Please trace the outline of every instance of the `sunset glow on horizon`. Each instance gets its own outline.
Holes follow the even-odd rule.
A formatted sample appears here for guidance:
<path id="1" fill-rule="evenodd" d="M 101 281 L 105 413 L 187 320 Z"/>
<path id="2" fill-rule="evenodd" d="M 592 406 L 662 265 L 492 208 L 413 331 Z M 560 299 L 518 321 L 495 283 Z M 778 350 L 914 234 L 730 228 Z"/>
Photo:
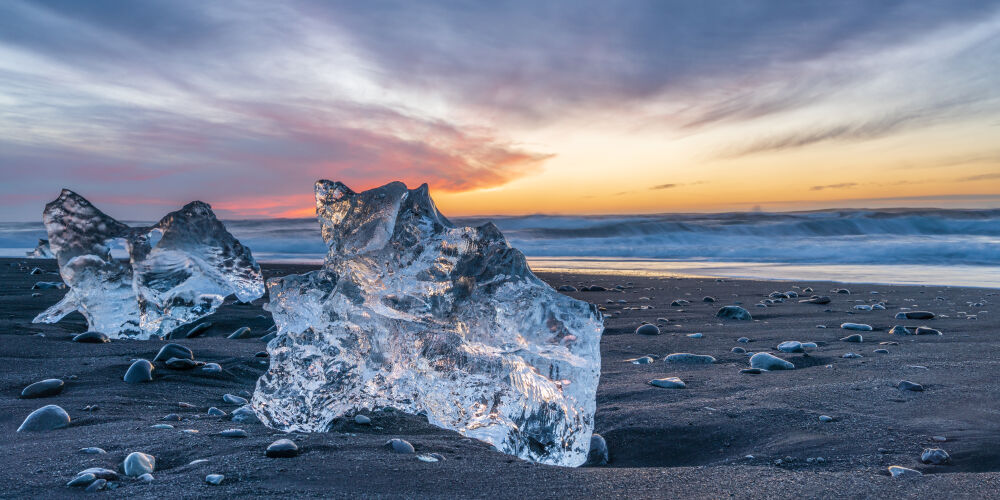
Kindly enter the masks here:
<path id="1" fill-rule="evenodd" d="M 3 220 L 38 221 L 43 206 L 65 187 L 77 191 L 118 218 L 149 219 L 197 198 L 211 204 L 223 219 L 313 216 L 312 182 L 320 178 L 340 180 L 358 191 L 401 179 L 411 188 L 427 182 L 439 207 L 446 215 L 601 214 L 899 207 L 1000 208 L 1000 6 L 990 2 L 739 2 L 728 6 L 684 2 L 502 3 L 493 4 L 382 2 L 368 3 L 296 1 L 286 4 L 248 0 L 238 3 L 17 1 L 0 4 L 0 194 Z"/>

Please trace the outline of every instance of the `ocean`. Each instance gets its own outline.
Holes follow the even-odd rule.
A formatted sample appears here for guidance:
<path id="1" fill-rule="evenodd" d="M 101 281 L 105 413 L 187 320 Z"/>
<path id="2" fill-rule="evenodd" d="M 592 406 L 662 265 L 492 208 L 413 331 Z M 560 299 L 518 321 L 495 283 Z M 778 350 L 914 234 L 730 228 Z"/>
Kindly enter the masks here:
<path id="1" fill-rule="evenodd" d="M 478 225 L 492 220 L 503 232 L 511 244 L 525 252 L 533 269 L 626 273 L 650 275 L 797 280 L 826 280 L 843 282 L 967 286 L 1000 288 L 1000 209 L 982 210 L 901 209 L 889 210 L 844 210 L 779 213 L 755 212 L 700 214 L 666 214 L 623 216 L 505 216 L 450 219 L 457 225 Z M 326 250 L 315 218 L 296 219 L 238 220 L 224 221 L 231 232 L 248 246 L 260 262 L 321 262 Z M 40 223 L 0 223 L 0 256 L 24 257 L 46 233 Z"/>

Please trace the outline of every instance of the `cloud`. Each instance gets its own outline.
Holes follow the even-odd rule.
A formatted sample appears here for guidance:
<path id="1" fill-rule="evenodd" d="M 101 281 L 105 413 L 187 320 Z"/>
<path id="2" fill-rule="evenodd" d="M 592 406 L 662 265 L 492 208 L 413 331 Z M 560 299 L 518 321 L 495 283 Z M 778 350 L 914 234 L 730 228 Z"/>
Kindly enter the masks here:
<path id="1" fill-rule="evenodd" d="M 649 189 L 652 190 L 658 190 L 671 189 L 680 186 L 680 184 L 670 183 L 666 184 L 662 184 L 650 187 Z"/>
<path id="2" fill-rule="evenodd" d="M 960 182 L 971 182 L 982 181 L 987 180 L 1000 179 L 1000 173 L 987 173 L 989 174 L 984 174 L 965 177 L 959 179 Z"/>
<path id="3" fill-rule="evenodd" d="M 851 182 L 849 183 L 842 183 L 826 185 L 811 186 L 810 191 L 819 191 L 833 189 L 844 189 L 853 188 L 859 185 L 856 183 Z"/>

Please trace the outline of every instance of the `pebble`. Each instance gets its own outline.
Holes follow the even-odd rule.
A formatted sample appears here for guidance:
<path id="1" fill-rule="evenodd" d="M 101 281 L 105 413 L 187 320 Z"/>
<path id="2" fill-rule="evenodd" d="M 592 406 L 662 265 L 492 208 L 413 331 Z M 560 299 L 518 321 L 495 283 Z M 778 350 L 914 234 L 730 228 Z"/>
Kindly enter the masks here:
<path id="1" fill-rule="evenodd" d="M 265 342 L 269 342 L 275 338 L 277 334 L 276 332 L 272 332 L 260 338 L 261 341 Z"/>
<path id="2" fill-rule="evenodd" d="M 731 350 L 732 353 L 740 354 L 744 354 L 748 351 L 742 347 L 733 347 Z"/>
<path id="3" fill-rule="evenodd" d="M 263 358 L 268 358 L 269 356 L 268 352 L 264 351 L 260 351 L 256 353 L 255 352 L 254 357 Z"/>
<path id="4" fill-rule="evenodd" d="M 172 421 L 179 422 L 183 419 L 182 418 L 181 416 L 175 413 L 171 413 L 164 416 L 161 420 L 166 421 Z"/>
<path id="5" fill-rule="evenodd" d="M 385 446 L 395 453 L 406 454 L 412 454 L 416 452 L 412 444 L 405 440 L 396 438 L 393 438 L 386 442 Z"/>
<path id="6" fill-rule="evenodd" d="M 649 364 L 653 363 L 654 359 L 648 356 L 643 356 L 643 357 L 627 359 L 625 362 L 629 362 L 633 364 Z"/>
<path id="7" fill-rule="evenodd" d="M 690 305 L 690 302 L 686 300 L 682 299 L 678 299 L 671 302 L 671 306 L 674 307 L 681 307 L 685 306 Z"/>
<path id="8" fill-rule="evenodd" d="M 43 270 L 37 267 L 35 267 L 28 273 L 31 275 L 39 275 L 43 273 Z"/>
<path id="9" fill-rule="evenodd" d="M 288 439 L 279 439 L 271 444 L 266 448 L 265 455 L 271 458 L 288 458 L 296 456 L 298 454 L 299 450 L 298 446 L 292 441 Z"/>
<path id="10" fill-rule="evenodd" d="M 227 429 L 220 432 L 220 436 L 234 438 L 244 438 L 248 437 L 248 433 L 245 430 L 233 428 L 234 429 Z"/>
<path id="11" fill-rule="evenodd" d="M 908 468 L 900 466 L 889 466 L 888 469 L 892 477 L 913 477 L 922 476 L 922 473 L 913 469 Z"/>
<path id="12" fill-rule="evenodd" d="M 830 297 L 824 296 L 815 296 L 808 299 L 801 300 L 798 302 L 803 303 L 817 304 L 821 305 L 830 303 L 831 301 Z"/>
<path id="13" fill-rule="evenodd" d="M 173 343 L 168 343 L 162 347 L 154 358 L 152 362 L 165 362 L 172 358 L 186 359 L 193 360 L 194 358 L 193 352 L 188 348 L 182 345 Z"/>
<path id="14" fill-rule="evenodd" d="M 820 415 L 818 418 L 820 422 L 826 422 L 824 423 L 833 422 L 834 418 L 830 416 L 826 415 Z"/>
<path id="15" fill-rule="evenodd" d="M 897 384 L 897 388 L 901 390 L 913 391 L 917 392 L 921 392 L 924 390 L 922 385 L 911 381 L 903 380 Z"/>
<path id="16" fill-rule="evenodd" d="M 97 479 L 95 475 L 91 473 L 81 474 L 72 479 L 65 485 L 68 487 L 82 487 L 90 484 Z"/>
<path id="17" fill-rule="evenodd" d="M 927 311 L 904 311 L 896 314 L 894 319 L 904 319 L 923 320 L 927 320 L 935 318 L 935 314 L 931 312 Z"/>
<path id="18" fill-rule="evenodd" d="M 664 362 L 670 363 L 687 364 L 709 364 L 713 363 L 717 360 L 709 355 L 700 355 L 688 353 L 674 353 L 664 357 Z"/>
<path id="19" fill-rule="evenodd" d="M 577 288 L 574 287 L 570 285 L 561 285 L 557 290 L 557 291 L 564 292 L 578 292 Z"/>
<path id="20" fill-rule="evenodd" d="M 65 283 L 59 282 L 50 282 L 40 281 L 35 283 L 32 287 L 32 289 L 65 289 L 66 287 Z"/>
<path id="21" fill-rule="evenodd" d="M 857 343 L 862 343 L 863 339 L 862 335 L 858 334 L 853 334 L 846 337 L 839 339 L 844 342 Z"/>
<path id="22" fill-rule="evenodd" d="M 137 477 L 146 473 L 150 473 L 154 471 L 156 462 L 155 458 L 151 455 L 140 452 L 132 452 L 127 456 L 123 462 L 123 470 L 126 476 Z"/>
<path id="23" fill-rule="evenodd" d="M 703 337 L 703 334 L 701 333 L 693 333 L 691 334 L 690 334 L 685 335 L 689 338 L 693 338 L 698 339 Z"/>
<path id="24" fill-rule="evenodd" d="M 609 460 L 608 448 L 605 439 L 598 433 L 592 433 L 588 455 L 585 465 L 606 465 Z"/>
<path id="25" fill-rule="evenodd" d="M 107 484 L 107 480 L 103 479 L 97 479 L 90 484 L 85 490 L 87 492 L 95 492 L 103 490 Z"/>
<path id="26" fill-rule="evenodd" d="M 49 431 L 69 426 L 71 420 L 70 417 L 64 409 L 57 405 L 48 405 L 31 412 L 16 431 L 21 432 Z"/>
<path id="27" fill-rule="evenodd" d="M 650 324 L 643 324 L 638 327 L 635 331 L 636 334 L 645 335 L 660 335 L 660 330 L 656 325 Z"/>
<path id="28" fill-rule="evenodd" d="M 886 349 L 879 348 L 881 349 L 875 349 L 874 348 L 873 353 L 880 354 L 889 354 L 889 351 Z"/>
<path id="29" fill-rule="evenodd" d="M 96 467 L 92 467 L 84 470 L 78 473 L 78 475 L 87 474 L 93 474 L 96 478 L 100 479 L 111 480 L 118 480 L 118 473 L 112 470 L 104 468 Z"/>
<path id="30" fill-rule="evenodd" d="M 777 348 L 780 351 L 787 353 L 799 353 L 806 352 L 801 342 L 795 341 L 785 341 L 778 345 Z"/>
<path id="31" fill-rule="evenodd" d="M 921 462 L 937 465 L 947 464 L 950 460 L 950 456 L 945 450 L 938 448 L 927 448 L 922 451 L 921 458 Z"/>
<path id="32" fill-rule="evenodd" d="M 222 369 L 221 365 L 214 363 L 207 363 L 200 368 L 203 373 L 221 373 Z"/>
<path id="33" fill-rule="evenodd" d="M 150 483 L 154 481 L 154 479 L 153 475 L 149 473 L 146 473 L 139 476 L 138 479 L 147 483 Z"/>
<path id="34" fill-rule="evenodd" d="M 168 368 L 175 370 L 189 370 L 203 365 L 203 363 L 189 359 L 183 358 L 178 358 L 174 357 L 176 358 L 171 358 L 165 363 Z"/>
<path id="35" fill-rule="evenodd" d="M 101 448 L 97 447 L 86 447 L 80 449 L 79 452 L 86 454 L 104 454 L 107 452 Z"/>
<path id="36" fill-rule="evenodd" d="M 903 325 L 895 325 L 887 332 L 891 335 L 912 335 L 913 333 Z"/>
<path id="37" fill-rule="evenodd" d="M 665 388 L 681 389 L 686 388 L 685 384 L 680 378 L 676 377 L 669 377 L 667 378 L 655 379 L 650 381 L 649 383 L 654 386 Z"/>
<path id="38" fill-rule="evenodd" d="M 252 330 L 248 327 L 244 326 L 244 327 L 239 328 L 226 337 L 229 339 L 240 339 L 247 338 L 250 334 Z"/>
<path id="39" fill-rule="evenodd" d="M 425 454 L 417 455 L 417 459 L 420 461 L 430 463 L 435 463 L 443 460 L 443 456 L 436 454 Z"/>
<path id="40" fill-rule="evenodd" d="M 364 425 L 369 425 L 371 424 L 371 420 L 368 416 L 360 414 L 358 414 L 354 416 L 354 420 L 355 424 Z"/>
<path id="41" fill-rule="evenodd" d="M 842 355 L 842 358 L 849 359 L 860 358 L 864 357 L 860 354 L 855 353 L 851 352 L 849 352 Z"/>
<path id="42" fill-rule="evenodd" d="M 716 316 L 722 319 L 741 320 L 752 320 L 751 314 L 744 308 L 737 306 L 724 306 L 717 312 Z"/>
<path id="43" fill-rule="evenodd" d="M 737 339 L 737 342 L 743 343 L 747 343 L 751 342 L 751 339 L 747 337 L 741 337 Z"/>
<path id="44" fill-rule="evenodd" d="M 936 335 L 940 336 L 944 334 L 940 331 L 929 327 L 921 326 L 922 327 L 917 327 L 914 333 L 917 335 Z"/>
<path id="45" fill-rule="evenodd" d="M 759 352 L 750 357 L 750 364 L 751 368 L 757 368 L 770 371 L 773 370 L 790 370 L 795 368 L 792 363 L 768 353 Z"/>
<path id="46" fill-rule="evenodd" d="M 207 459 L 197 459 L 192 461 L 187 465 L 192 466 L 196 466 L 211 462 Z"/>
<path id="47" fill-rule="evenodd" d="M 231 420 L 238 423 L 249 423 L 258 422 L 259 420 L 255 413 L 250 406 L 246 405 L 233 411 Z"/>
<path id="48" fill-rule="evenodd" d="M 145 359 L 141 359 L 135 361 L 128 369 L 123 379 L 127 383 L 139 383 L 153 381 L 152 372 L 154 368 L 151 362 Z"/>
<path id="49" fill-rule="evenodd" d="M 709 303 L 713 303 L 717 301 L 717 299 L 713 297 L 709 296 L 706 296 L 703 298 L 703 302 Z"/>
<path id="50" fill-rule="evenodd" d="M 230 404 L 241 405 L 245 405 L 249 402 L 245 398 L 227 393 L 222 397 L 223 401 Z"/>
<path id="51" fill-rule="evenodd" d="M 742 374 L 753 374 L 755 375 L 760 374 L 766 371 L 759 368 L 745 368 L 740 370 L 741 375 Z"/>
<path id="52" fill-rule="evenodd" d="M 224 479 L 224 475 L 220 474 L 210 474 L 205 477 L 206 483 L 213 485 L 219 485 Z"/>
<path id="53" fill-rule="evenodd" d="M 53 396 L 61 393 L 64 387 L 64 382 L 59 379 L 47 379 L 30 384 L 22 390 L 20 397 L 27 399 Z"/>
<path id="54" fill-rule="evenodd" d="M 150 427 L 153 429 L 173 429 L 174 427 L 173 425 L 167 424 L 155 424 Z"/>
<path id="55" fill-rule="evenodd" d="M 933 436 L 932 435 L 931 440 L 938 442 L 946 442 L 947 440 L 947 438 L 943 436 Z"/>
<path id="56" fill-rule="evenodd" d="M 208 330 L 213 326 L 213 322 L 204 322 L 197 325 L 187 332 L 186 337 L 188 338 L 193 338 L 201 335 Z"/>
<path id="57" fill-rule="evenodd" d="M 227 414 L 226 412 L 222 410 L 215 407 L 210 407 L 207 412 L 208 415 L 213 416 L 226 416 Z"/>
<path id="58" fill-rule="evenodd" d="M 89 331 L 75 335 L 72 340 L 75 342 L 84 343 L 106 343 L 110 342 L 110 338 L 105 333 L 94 331 Z"/>
<path id="59" fill-rule="evenodd" d="M 864 324 L 846 322 L 840 325 L 842 329 L 858 331 L 871 331 L 874 329 L 870 325 Z"/>

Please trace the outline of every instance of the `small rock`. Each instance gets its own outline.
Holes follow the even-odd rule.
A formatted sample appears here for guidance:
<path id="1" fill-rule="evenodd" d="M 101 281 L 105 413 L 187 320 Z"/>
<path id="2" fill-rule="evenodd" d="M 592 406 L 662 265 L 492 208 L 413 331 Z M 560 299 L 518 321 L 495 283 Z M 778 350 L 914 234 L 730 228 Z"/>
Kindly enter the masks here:
<path id="1" fill-rule="evenodd" d="M 651 364 L 655 360 L 649 356 L 643 356 L 643 357 L 627 359 L 625 362 L 629 362 L 633 364 Z"/>
<path id="2" fill-rule="evenodd" d="M 64 409 L 57 405 L 47 405 L 30 413 L 19 427 L 16 432 L 25 432 L 48 431 L 66 427 L 69 426 L 71 419 Z"/>
<path id="3" fill-rule="evenodd" d="M 226 412 L 222 410 L 215 407 L 210 407 L 206 413 L 210 416 L 226 416 L 227 414 Z"/>
<path id="4" fill-rule="evenodd" d="M 118 473 L 112 470 L 107 469 L 103 468 L 95 467 L 93 468 L 89 468 L 78 473 L 78 475 L 87 474 L 93 474 L 96 478 L 101 479 L 109 480 L 110 481 L 118 479 Z"/>
<path id="5" fill-rule="evenodd" d="M 799 353 L 806 352 L 801 342 L 795 341 L 785 341 L 778 345 L 777 348 L 780 351 L 787 353 Z"/>
<path id="6" fill-rule="evenodd" d="M 833 422 L 834 418 L 830 416 L 826 415 L 821 415 L 818 417 L 818 421 L 827 423 L 829 422 Z"/>
<path id="7" fill-rule="evenodd" d="M 103 479 L 97 479 L 90 484 L 85 490 L 87 492 L 97 492 L 103 490 L 107 484 L 107 480 Z"/>
<path id="8" fill-rule="evenodd" d="M 887 332 L 891 335 L 912 335 L 912 332 L 903 325 L 895 325 Z"/>
<path id="9" fill-rule="evenodd" d="M 154 368 L 151 362 L 145 359 L 141 359 L 135 361 L 128 369 L 123 379 L 127 383 L 139 383 L 153 381 L 152 372 Z"/>
<path id="10" fill-rule="evenodd" d="M 740 354 L 744 354 L 748 351 L 742 347 L 733 347 L 731 350 L 732 353 Z"/>
<path id="11" fill-rule="evenodd" d="M 385 444 L 389 449 L 395 453 L 406 454 L 412 454 L 416 452 L 412 444 L 405 440 L 396 438 L 393 438 L 386 442 Z"/>
<path id="12" fill-rule="evenodd" d="M 292 441 L 288 439 L 279 439 L 271 444 L 266 448 L 265 455 L 271 458 L 288 458 L 296 456 L 299 451 L 298 446 Z"/>
<path id="13" fill-rule="evenodd" d="M 564 292 L 578 292 L 577 288 L 574 287 L 570 285 L 561 285 L 557 290 L 557 291 Z"/>
<path id="14" fill-rule="evenodd" d="M 681 379 L 677 377 L 667 377 L 669 378 L 654 379 L 649 382 L 651 385 L 663 388 L 667 388 L 682 389 L 686 387 L 685 383 Z"/>
<path id="15" fill-rule="evenodd" d="M 238 423 L 251 423 L 258 422 L 259 420 L 256 414 L 248 404 L 233 411 L 232 414 L 231 420 Z"/>
<path id="16" fill-rule="evenodd" d="M 249 327 L 244 326 L 236 330 L 226 337 L 229 339 L 241 339 L 246 338 L 250 336 L 251 330 Z"/>
<path id="17" fill-rule="evenodd" d="M 101 448 L 97 447 L 85 447 L 87 448 L 82 448 L 78 451 L 85 454 L 104 454 L 107 452 Z"/>
<path id="18" fill-rule="evenodd" d="M 132 452 L 127 456 L 123 462 L 123 470 L 126 476 L 137 477 L 146 473 L 150 473 L 154 471 L 156 461 L 154 456 L 139 452 Z"/>
<path id="19" fill-rule="evenodd" d="M 219 435 L 223 437 L 236 438 L 244 438 L 248 437 L 248 433 L 242 429 L 232 428 L 234 429 L 227 429 L 220 432 Z"/>
<path id="20" fill-rule="evenodd" d="M 795 368 L 792 363 L 768 353 L 759 352 L 750 357 L 750 366 L 753 368 L 757 368 L 770 371 L 775 370 L 790 370 Z"/>
<path id="21" fill-rule="evenodd" d="M 227 393 L 222 397 L 223 401 L 230 404 L 241 405 L 245 405 L 249 402 L 245 398 Z"/>
<path id="22" fill-rule="evenodd" d="M 713 363 L 717 360 L 709 355 L 700 355 L 688 353 L 674 353 L 664 357 L 664 362 L 682 364 L 709 364 Z"/>
<path id="23" fill-rule="evenodd" d="M 887 349 L 879 348 L 880 349 L 875 349 L 874 348 L 873 353 L 880 354 L 889 354 L 889 352 Z"/>
<path id="24" fill-rule="evenodd" d="M 799 301 L 801 303 L 806 303 L 823 305 L 824 304 L 829 304 L 831 301 L 830 297 L 824 296 L 814 296 L 808 299 L 804 299 Z"/>
<path id="25" fill-rule="evenodd" d="M 181 416 L 175 413 L 171 413 L 164 416 L 161 420 L 166 421 L 170 421 L 179 422 L 183 419 L 182 418 Z"/>
<path id="26" fill-rule="evenodd" d="M 153 475 L 149 473 L 146 473 L 139 476 L 138 479 L 147 483 L 150 483 L 154 481 L 154 479 Z"/>
<path id="27" fill-rule="evenodd" d="M 35 267 L 28 273 L 31 275 L 39 275 L 43 273 L 43 270 L 37 267 Z"/>
<path id="28" fill-rule="evenodd" d="M 203 373 L 208 373 L 212 374 L 217 373 L 222 373 L 222 368 L 219 364 L 215 363 L 207 363 L 200 368 Z"/>
<path id="29" fill-rule="evenodd" d="M 849 359 L 862 358 L 863 356 L 859 354 L 851 352 L 850 352 L 843 354 L 842 358 Z"/>
<path id="30" fill-rule="evenodd" d="M 764 370 L 760 368 L 745 368 L 740 370 L 741 375 L 742 374 L 753 374 L 755 375 L 760 374 L 768 370 Z"/>
<path id="31" fill-rule="evenodd" d="M 224 475 L 220 474 L 208 474 L 205 479 L 206 483 L 213 485 L 220 485 L 224 478 Z"/>
<path id="32" fill-rule="evenodd" d="M 635 331 L 636 334 L 645 335 L 660 335 L 660 330 L 656 325 L 650 324 L 643 324 L 638 327 Z"/>
<path id="33" fill-rule="evenodd" d="M 703 334 L 701 333 L 694 333 L 686 335 L 689 338 L 693 338 L 698 339 L 703 337 Z"/>
<path id="34" fill-rule="evenodd" d="M 922 326 L 916 328 L 914 333 L 917 335 L 936 335 L 940 336 L 944 334 L 936 329 Z"/>
<path id="35" fill-rule="evenodd" d="M 609 455 L 607 445 L 605 440 L 599 433 L 593 433 L 591 438 L 590 447 L 585 465 L 606 465 L 609 460 Z"/>
<path id="36" fill-rule="evenodd" d="M 174 343 L 168 343 L 162 347 L 154 358 L 152 362 L 165 362 L 172 358 L 187 359 L 194 360 L 193 352 L 188 348 L 182 345 Z"/>
<path id="37" fill-rule="evenodd" d="M 737 306 L 724 306 L 717 312 L 716 316 L 721 319 L 740 320 L 752 320 L 751 314 L 744 308 Z"/>
<path id="38" fill-rule="evenodd" d="M 106 343 L 110 342 L 110 338 L 105 333 L 94 331 L 88 331 L 74 336 L 72 340 L 75 342 L 84 343 Z"/>
<path id="39" fill-rule="evenodd" d="M 80 474 L 65 485 L 68 487 L 82 487 L 90 484 L 97 479 L 95 475 L 91 473 L 87 473 L 85 474 Z"/>
<path id="40" fill-rule="evenodd" d="M 913 469 L 908 468 L 900 466 L 889 466 L 888 469 L 892 477 L 913 477 L 922 476 L 922 473 Z"/>
<path id="41" fill-rule="evenodd" d="M 703 298 L 703 302 L 709 303 L 713 303 L 717 301 L 717 299 L 713 297 L 709 296 L 707 296 Z"/>
<path id="42" fill-rule="evenodd" d="M 936 316 L 934 313 L 927 311 L 904 311 L 896 314 L 895 319 L 904 319 L 923 320 L 927 320 L 932 319 Z"/>
<path id="43" fill-rule="evenodd" d="M 26 399 L 38 398 L 52 396 L 61 393 L 64 387 L 64 382 L 59 379 L 46 379 L 29 385 L 22 390 L 20 397 Z"/>
<path id="44" fill-rule="evenodd" d="M 214 323 L 208 322 L 204 322 L 197 325 L 190 330 L 186 335 L 187 338 L 194 338 L 201 335 L 212 327 Z"/>
<path id="45" fill-rule="evenodd" d="M 897 388 L 901 390 L 920 392 L 924 390 L 922 385 L 911 381 L 903 380 L 897 384 Z"/>
<path id="46" fill-rule="evenodd" d="M 922 462 L 936 465 L 940 465 L 950 462 L 950 455 L 945 450 L 938 448 L 927 448 L 922 451 L 921 458 Z"/>
<path id="47" fill-rule="evenodd" d="M 174 357 L 176 358 L 171 358 L 165 363 L 168 368 L 175 370 L 189 370 L 199 366 L 203 366 L 203 363 L 189 359 L 183 358 L 178 358 Z"/>
<path id="48" fill-rule="evenodd" d="M 751 342 L 751 339 L 747 337 L 741 337 L 737 339 L 737 342 L 743 343 L 747 343 Z"/>
<path id="49" fill-rule="evenodd" d="M 155 429 L 173 429 L 174 427 L 173 425 L 167 424 L 155 424 L 150 427 L 150 428 Z"/>
<path id="50" fill-rule="evenodd" d="M 272 332 L 260 338 L 261 341 L 265 342 L 269 342 L 275 338 L 277 334 L 277 332 Z"/>
<path id="51" fill-rule="evenodd" d="M 371 419 L 367 416 L 360 414 L 358 414 L 354 416 L 354 421 L 356 424 L 363 425 L 370 425 L 371 423 Z"/>
<path id="52" fill-rule="evenodd" d="M 932 435 L 931 440 L 938 442 L 946 442 L 947 440 L 947 438 L 943 436 L 933 436 Z"/>

